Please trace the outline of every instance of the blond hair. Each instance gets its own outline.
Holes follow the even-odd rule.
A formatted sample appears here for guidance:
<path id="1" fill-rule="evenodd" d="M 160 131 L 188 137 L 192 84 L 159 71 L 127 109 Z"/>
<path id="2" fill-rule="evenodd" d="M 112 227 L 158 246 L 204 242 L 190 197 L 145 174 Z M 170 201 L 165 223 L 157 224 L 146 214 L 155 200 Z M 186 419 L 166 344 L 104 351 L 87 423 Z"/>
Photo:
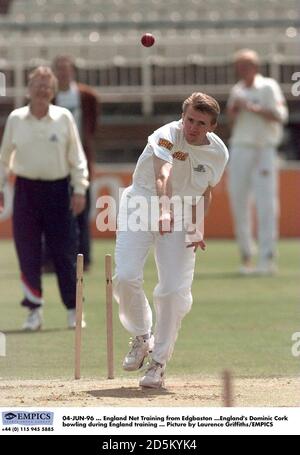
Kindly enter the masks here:
<path id="1" fill-rule="evenodd" d="M 46 78 L 51 80 L 54 92 L 56 95 L 58 88 L 58 82 L 56 77 L 51 68 L 47 66 L 39 66 L 30 72 L 28 78 L 28 86 L 31 86 L 35 79 L 40 78 Z"/>
<path id="2" fill-rule="evenodd" d="M 252 64 L 256 67 L 258 67 L 260 63 L 260 60 L 258 55 L 257 52 L 251 49 L 241 49 L 235 53 L 233 57 L 234 64 L 235 63 L 240 62 L 245 61 L 243 62 L 248 62 Z"/>
<path id="3" fill-rule="evenodd" d="M 189 96 L 183 103 L 182 108 L 184 114 L 189 106 L 191 106 L 196 110 L 206 113 L 210 114 L 212 119 L 211 123 L 214 124 L 217 122 L 218 117 L 220 113 L 220 107 L 218 102 L 212 97 L 206 94 L 199 92 L 195 92 Z"/>

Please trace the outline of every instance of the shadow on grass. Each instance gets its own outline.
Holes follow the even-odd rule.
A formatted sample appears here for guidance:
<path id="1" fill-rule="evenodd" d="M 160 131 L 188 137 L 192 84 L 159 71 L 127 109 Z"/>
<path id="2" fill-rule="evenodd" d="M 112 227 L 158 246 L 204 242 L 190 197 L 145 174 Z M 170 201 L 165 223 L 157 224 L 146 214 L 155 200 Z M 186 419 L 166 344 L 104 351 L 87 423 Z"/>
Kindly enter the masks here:
<path id="1" fill-rule="evenodd" d="M 9 278 L 10 279 L 14 279 L 19 280 L 19 273 L 17 273 L 14 271 L 8 271 L 2 272 L 1 270 L 0 275 L 0 279 L 5 279 Z"/>
<path id="2" fill-rule="evenodd" d="M 201 272 L 195 273 L 194 278 L 203 279 L 229 279 L 244 278 L 246 277 L 242 275 L 237 272 L 206 272 L 205 271 Z M 249 277 L 248 275 L 247 278 Z"/>
<path id="3" fill-rule="evenodd" d="M 266 275 L 255 273 L 244 275 L 238 272 L 205 272 L 195 273 L 194 277 L 200 279 L 222 279 L 220 280 L 227 279 L 244 279 L 249 280 L 260 279 L 274 279 L 277 275 Z"/>
<path id="4" fill-rule="evenodd" d="M 154 396 L 160 396 L 175 395 L 174 393 L 162 388 L 163 389 L 150 389 L 134 387 L 120 387 L 120 388 L 101 390 L 95 390 L 87 391 L 86 393 L 96 398 L 103 398 L 107 397 L 116 398 L 142 398 Z"/>
<path id="5" fill-rule="evenodd" d="M 1 332 L 6 335 L 26 335 L 39 334 L 59 332 L 72 332 L 73 330 L 74 329 L 62 328 L 48 328 L 50 329 L 46 329 L 35 331 L 28 331 L 20 329 L 10 330 L 0 329 Z"/>

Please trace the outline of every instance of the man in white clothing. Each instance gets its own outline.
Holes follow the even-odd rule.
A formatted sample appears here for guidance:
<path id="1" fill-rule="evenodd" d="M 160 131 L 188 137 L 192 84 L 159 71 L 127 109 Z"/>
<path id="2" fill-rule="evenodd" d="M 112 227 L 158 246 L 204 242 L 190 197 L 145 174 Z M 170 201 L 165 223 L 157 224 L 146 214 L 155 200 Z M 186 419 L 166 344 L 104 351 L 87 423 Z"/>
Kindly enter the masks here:
<path id="1" fill-rule="evenodd" d="M 236 234 L 242 262 L 240 273 L 245 274 L 255 272 L 263 274 L 272 274 L 275 270 L 275 264 L 277 232 L 278 203 L 277 188 L 276 150 L 281 140 L 283 123 L 287 121 L 288 113 L 285 99 L 277 82 L 273 79 L 264 77 L 258 73 L 259 63 L 258 55 L 254 51 L 246 49 L 236 53 L 234 61 L 237 74 L 240 79 L 238 83 L 232 88 L 228 102 L 228 115 L 233 125 L 231 141 L 229 172 L 229 190 Z M 257 269 L 253 267 L 252 259 L 254 252 L 252 234 L 251 197 L 254 191 L 257 214 L 259 254 Z"/>
<path id="2" fill-rule="evenodd" d="M 54 60 L 53 65 L 53 69 L 58 81 L 58 90 L 53 101 L 54 104 L 68 109 L 72 113 L 79 133 L 86 158 L 89 172 L 89 180 L 92 180 L 95 169 L 96 155 L 94 139 L 96 134 L 99 117 L 99 100 L 96 92 L 90 87 L 85 84 L 79 83 L 75 80 L 75 65 L 71 56 L 65 55 L 58 55 Z M 88 187 L 86 194 L 86 204 L 84 209 L 76 218 L 76 226 L 78 234 L 78 252 L 84 255 L 84 270 L 88 271 L 91 264 L 91 245 L 90 222 L 90 192 Z M 52 272 L 53 268 L 50 245 L 45 245 L 43 261 L 43 270 Z"/>
<path id="3" fill-rule="evenodd" d="M 123 368 L 128 371 L 138 370 L 142 366 L 147 355 L 152 351 L 152 360 L 140 382 L 140 386 L 156 388 L 162 387 L 166 362 L 171 358 L 178 332 L 183 318 L 191 310 L 192 300 L 191 288 L 197 248 L 205 249 L 197 208 L 203 203 L 205 215 L 211 200 L 211 190 L 221 179 L 228 157 L 228 151 L 218 136 L 214 134 L 220 109 L 216 99 L 201 93 L 194 93 L 184 101 L 182 118 L 161 127 L 148 137 L 148 142 L 138 161 L 133 177 L 133 184 L 123 192 L 120 205 L 115 256 L 116 272 L 114 279 L 114 295 L 119 305 L 119 314 L 122 325 L 133 335 L 132 346 L 123 363 Z M 156 313 L 156 325 L 152 335 L 152 312 L 143 288 L 143 268 L 151 245 L 154 245 L 156 263 L 158 274 L 158 283 L 154 290 L 153 301 Z M 189 205 L 190 217 L 181 215 L 186 211 L 176 210 L 170 202 L 171 198 Z M 135 207 L 140 204 L 144 206 L 144 212 L 139 212 L 140 229 L 136 229 L 130 222 L 135 218 Z M 157 214 L 153 208 L 153 197 L 157 202 Z"/>
<path id="4" fill-rule="evenodd" d="M 28 81 L 29 105 L 11 111 L 7 120 L 0 149 L 0 214 L 5 203 L 3 190 L 10 170 L 17 176 L 14 188 L 13 219 L 13 233 L 16 250 L 19 262 L 23 295 L 21 305 L 28 309 L 26 320 L 23 326 L 23 330 L 36 331 L 41 329 L 43 322 L 43 308 L 44 304 L 41 274 L 41 252 L 42 240 L 44 236 L 51 249 L 62 300 L 67 310 L 68 327 L 74 329 L 76 324 L 76 234 L 75 217 L 83 211 L 85 206 L 85 196 L 88 185 L 88 171 L 87 164 L 73 116 L 68 110 L 51 104 L 57 88 L 57 79 L 49 67 L 41 66 L 30 72 Z M 74 188 L 71 196 L 70 184 Z M 85 327 L 85 321 L 81 324 Z"/>

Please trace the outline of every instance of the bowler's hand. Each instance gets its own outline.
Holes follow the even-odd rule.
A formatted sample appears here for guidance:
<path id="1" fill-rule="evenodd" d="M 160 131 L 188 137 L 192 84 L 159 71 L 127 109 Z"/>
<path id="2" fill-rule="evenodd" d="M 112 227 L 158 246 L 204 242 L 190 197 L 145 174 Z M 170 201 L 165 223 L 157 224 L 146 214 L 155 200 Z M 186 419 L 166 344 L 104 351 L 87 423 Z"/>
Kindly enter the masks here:
<path id="1" fill-rule="evenodd" d="M 174 221 L 172 213 L 166 212 L 162 214 L 161 214 L 159 218 L 159 233 L 162 235 L 166 234 L 164 233 L 169 233 L 173 232 Z"/>
<path id="2" fill-rule="evenodd" d="M 86 204 L 86 198 L 84 195 L 78 194 L 73 194 L 71 198 L 71 209 L 74 215 L 76 216 L 80 214 L 84 209 Z"/>
<path id="3" fill-rule="evenodd" d="M 261 113 L 262 109 L 258 104 L 252 103 L 248 102 L 250 103 L 247 103 L 246 108 L 247 111 L 252 113 L 259 114 Z"/>
<path id="4" fill-rule="evenodd" d="M 204 251 L 206 250 L 206 242 L 205 244 L 204 240 L 200 240 L 202 241 L 194 242 L 193 242 L 188 245 L 187 244 L 187 248 L 189 248 L 193 247 L 194 249 L 194 253 L 196 253 L 196 252 L 199 247 Z"/>
<path id="5" fill-rule="evenodd" d="M 241 109 L 245 110 L 252 113 L 258 114 L 261 112 L 261 108 L 258 104 L 250 102 L 251 101 L 244 100 L 240 99 L 242 100 L 238 100 L 238 108 Z"/>
<path id="6" fill-rule="evenodd" d="M 4 210 L 4 194 L 1 190 L 0 195 L 0 215 Z"/>
<path id="7" fill-rule="evenodd" d="M 236 112 L 237 112 L 243 109 L 247 109 L 247 105 L 248 103 L 246 99 L 241 98 L 237 98 L 234 103 L 233 107 Z"/>

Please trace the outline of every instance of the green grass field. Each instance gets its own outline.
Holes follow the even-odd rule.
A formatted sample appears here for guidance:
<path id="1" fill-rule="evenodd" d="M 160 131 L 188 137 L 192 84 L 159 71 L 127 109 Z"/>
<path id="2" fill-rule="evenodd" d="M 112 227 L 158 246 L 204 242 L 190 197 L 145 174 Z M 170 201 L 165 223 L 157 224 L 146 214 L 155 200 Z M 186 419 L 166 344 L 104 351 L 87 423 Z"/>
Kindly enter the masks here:
<path id="1" fill-rule="evenodd" d="M 300 360 L 291 355 L 291 335 L 299 330 L 299 246 L 297 241 L 281 241 L 279 245 L 279 274 L 275 277 L 239 277 L 236 272 L 239 263 L 235 242 L 208 240 L 208 250 L 204 253 L 197 253 L 197 264 L 193 288 L 194 302 L 192 310 L 184 319 L 172 360 L 168 367 L 168 374 L 181 376 L 194 374 L 217 375 L 225 368 L 230 368 L 235 376 L 275 377 L 280 376 L 298 376 L 300 371 Z M 66 330 L 66 312 L 60 301 L 55 277 L 51 274 L 43 277 L 44 295 L 46 300 L 44 329 L 38 333 L 24 333 L 20 330 L 27 311 L 20 307 L 21 292 L 18 267 L 13 245 L 10 241 L 1 241 L 0 246 L 0 330 L 6 334 L 7 357 L 0 357 L 0 379 L 18 379 L 73 378 L 74 358 L 74 331 Z M 82 378 L 106 377 L 105 283 L 104 278 L 104 253 L 113 253 L 114 243 L 110 241 L 96 241 L 93 246 L 94 262 L 92 270 L 85 275 L 84 286 L 86 319 L 88 326 L 83 335 L 82 358 Z M 128 347 L 128 336 L 119 322 L 115 303 L 114 326 L 115 366 L 117 376 L 126 376 L 121 367 L 122 359 Z M 152 255 L 150 255 L 145 272 L 145 288 L 150 298 L 156 282 L 156 271 Z"/>

